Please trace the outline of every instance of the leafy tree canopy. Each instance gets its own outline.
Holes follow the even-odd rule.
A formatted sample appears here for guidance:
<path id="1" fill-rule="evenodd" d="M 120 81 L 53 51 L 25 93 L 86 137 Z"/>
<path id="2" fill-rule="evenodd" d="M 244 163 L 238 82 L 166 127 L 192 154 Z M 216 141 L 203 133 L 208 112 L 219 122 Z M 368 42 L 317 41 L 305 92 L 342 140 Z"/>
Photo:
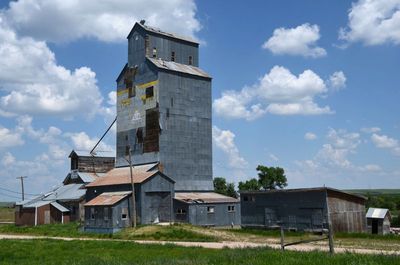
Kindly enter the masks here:
<path id="1" fill-rule="evenodd" d="M 237 198 L 237 194 L 235 190 L 235 186 L 234 183 L 227 183 L 225 178 L 221 177 L 217 177 L 213 179 L 214 187 L 214 191 L 217 193 L 232 197 Z"/>
<path id="2" fill-rule="evenodd" d="M 273 190 L 279 188 L 281 189 L 287 186 L 287 179 L 284 172 L 284 169 L 279 167 L 269 167 L 261 165 L 258 165 L 256 169 L 258 171 L 258 175 L 259 179 L 258 181 L 261 187 L 265 190 Z"/>
<path id="3" fill-rule="evenodd" d="M 260 190 L 261 187 L 257 179 L 253 178 L 244 182 L 239 182 L 238 187 L 240 192 L 241 191 L 255 191 Z"/>

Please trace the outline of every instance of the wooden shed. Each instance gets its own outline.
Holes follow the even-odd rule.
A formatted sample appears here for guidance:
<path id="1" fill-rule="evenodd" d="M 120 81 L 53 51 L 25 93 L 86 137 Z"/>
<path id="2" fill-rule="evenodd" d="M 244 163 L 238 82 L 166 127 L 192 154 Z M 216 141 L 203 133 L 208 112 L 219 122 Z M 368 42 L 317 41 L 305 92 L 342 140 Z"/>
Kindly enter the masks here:
<path id="1" fill-rule="evenodd" d="M 369 208 L 367 214 L 366 213 L 367 225 L 367 229 L 368 233 L 385 235 L 390 233 L 390 229 L 391 217 L 390 213 L 388 209 L 378 208 Z"/>
<path id="2" fill-rule="evenodd" d="M 65 207 L 55 201 L 47 201 L 39 200 L 23 205 L 16 205 L 15 220 L 15 225 L 24 225 L 33 226 L 45 224 L 62 223 L 68 223 L 70 220 L 70 211 Z"/>
<path id="3" fill-rule="evenodd" d="M 365 204 L 366 198 L 341 191 L 333 188 L 322 187 L 320 188 L 288 189 L 280 190 L 240 192 L 241 208 L 241 218 L 242 226 L 247 227 L 276 228 L 281 225 L 290 230 L 305 231 L 316 231 L 328 228 L 328 223 L 330 220 L 334 232 L 365 232 Z"/>

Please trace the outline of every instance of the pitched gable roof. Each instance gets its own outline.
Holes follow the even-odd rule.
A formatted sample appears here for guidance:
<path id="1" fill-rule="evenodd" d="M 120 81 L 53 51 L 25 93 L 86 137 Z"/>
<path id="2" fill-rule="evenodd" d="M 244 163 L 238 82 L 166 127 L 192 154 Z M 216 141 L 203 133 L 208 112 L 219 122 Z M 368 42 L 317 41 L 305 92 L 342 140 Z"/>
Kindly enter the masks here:
<path id="1" fill-rule="evenodd" d="M 182 64 L 170 61 L 165 61 L 165 60 L 146 57 L 148 61 L 149 61 L 159 69 L 164 70 L 183 73 L 187 74 L 201 77 L 209 79 L 211 79 L 211 76 L 206 73 L 206 72 L 199 68 L 191 65 Z"/>
<path id="2" fill-rule="evenodd" d="M 123 199 L 132 193 L 133 192 L 127 191 L 129 192 L 109 192 L 103 193 L 96 197 L 91 200 L 84 205 L 85 207 L 88 206 L 110 206 L 115 204 Z"/>
<path id="3" fill-rule="evenodd" d="M 148 32 L 154 33 L 154 34 L 163 36 L 186 42 L 197 45 L 198 47 L 199 43 L 197 41 L 189 37 L 181 36 L 177 35 L 177 34 L 165 32 L 157 28 L 146 25 L 139 23 L 136 22 L 127 37 L 129 39 L 135 30 L 135 29 L 140 28 Z"/>

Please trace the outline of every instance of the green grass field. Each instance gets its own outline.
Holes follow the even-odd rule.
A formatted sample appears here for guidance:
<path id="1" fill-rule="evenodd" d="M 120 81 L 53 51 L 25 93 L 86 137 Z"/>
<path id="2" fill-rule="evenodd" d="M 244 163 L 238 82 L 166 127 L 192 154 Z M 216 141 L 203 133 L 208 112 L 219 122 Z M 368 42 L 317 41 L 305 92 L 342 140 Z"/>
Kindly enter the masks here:
<path id="1" fill-rule="evenodd" d="M 215 264 L 222 265 L 226 264 L 233 265 L 249 264 L 253 265 L 264 264 L 273 265 L 278 264 L 290 265 L 294 264 L 299 265 L 317 264 L 332 265 L 346 264 L 357 265 L 374 265 L 399 264 L 400 257 L 377 255 L 338 254 L 332 256 L 326 253 L 316 252 L 303 253 L 287 251 L 283 252 L 266 248 L 250 249 L 223 249 L 219 250 L 211 249 L 178 247 L 169 245 L 165 246 L 155 245 L 141 245 L 128 242 L 84 241 L 27 240 L 0 240 L 0 264 L 5 265 L 13 264 L 46 265 L 50 264 L 99 265 L 150 264 L 155 265 L 160 264 L 164 265 L 185 264 L 196 265 Z"/>
<path id="2" fill-rule="evenodd" d="M 81 231 L 79 223 L 69 223 L 67 224 L 55 224 L 35 226 L 23 226 L 19 227 L 14 225 L 0 225 L 0 233 L 11 234 L 40 235 L 39 236 L 70 237 L 109 238 L 135 240 L 133 239 L 150 240 L 181 241 L 212 242 L 218 241 L 217 237 L 197 232 L 192 230 L 190 225 L 155 226 L 140 226 L 136 229 L 129 228 L 113 235 L 105 234 L 86 233 Z"/>
<path id="3" fill-rule="evenodd" d="M 0 207 L 0 222 L 14 222 L 15 217 L 14 213 L 16 211 L 12 208 L 4 207 Z"/>

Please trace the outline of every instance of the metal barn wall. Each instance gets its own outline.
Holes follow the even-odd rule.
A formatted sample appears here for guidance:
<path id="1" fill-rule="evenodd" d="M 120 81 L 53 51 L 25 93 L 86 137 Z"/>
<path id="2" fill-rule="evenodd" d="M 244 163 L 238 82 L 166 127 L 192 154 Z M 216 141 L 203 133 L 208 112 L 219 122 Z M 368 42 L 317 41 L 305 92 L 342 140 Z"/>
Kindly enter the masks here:
<path id="1" fill-rule="evenodd" d="M 35 225 L 35 208 L 22 208 L 22 206 L 18 206 L 18 204 L 15 209 L 16 209 L 15 214 L 15 224 L 18 226 L 24 225 L 28 226 L 32 226 Z"/>
<path id="2" fill-rule="evenodd" d="M 107 233 L 111 233 L 116 232 L 124 228 L 131 226 L 130 215 L 130 204 L 131 196 L 128 196 L 121 201 L 112 206 L 95 206 L 85 207 L 85 231 L 90 232 Z M 124 208 L 127 214 L 127 218 L 122 220 L 122 212 Z M 91 213 L 93 207 L 95 214 L 95 218 L 91 220 Z M 105 208 L 108 208 L 108 211 L 106 212 Z M 106 218 L 105 214 L 108 213 L 107 218 Z"/>
<path id="3" fill-rule="evenodd" d="M 178 222 L 189 223 L 189 204 L 185 203 L 182 202 L 177 200 L 173 200 L 173 208 L 174 222 Z M 178 210 L 183 211 L 179 213 Z"/>
<path id="4" fill-rule="evenodd" d="M 83 172 L 91 172 L 104 173 L 114 168 L 115 160 L 114 158 L 102 157 L 79 157 L 75 156 L 71 158 L 71 166 L 71 168 L 74 163 L 72 160 L 78 160 L 77 162 L 78 168 L 76 168 L 78 171 Z"/>
<path id="5" fill-rule="evenodd" d="M 138 65 L 144 60 L 144 56 L 146 52 L 145 47 L 145 39 L 146 33 L 149 37 L 148 57 L 153 57 L 153 48 L 156 48 L 156 58 L 161 58 L 167 61 L 171 61 L 171 56 L 172 52 L 175 52 L 175 62 L 183 64 L 189 64 L 189 56 L 192 56 L 192 65 L 198 66 L 199 62 L 198 49 L 198 45 L 180 40 L 158 35 L 151 32 L 146 32 L 143 28 L 138 27 L 130 36 L 128 40 L 128 64 L 131 66 Z"/>
<path id="6" fill-rule="evenodd" d="M 211 203 L 209 204 L 189 204 L 189 223 L 194 225 L 205 226 L 231 226 L 232 224 L 236 226 L 241 224 L 240 207 L 239 203 L 218 203 L 213 204 Z M 235 206 L 235 211 L 231 212 L 228 211 L 228 206 Z M 208 213 L 207 208 L 210 207 L 214 207 L 214 213 Z"/>
<path id="7" fill-rule="evenodd" d="M 311 191 L 307 192 L 285 192 L 247 193 L 243 192 L 240 197 L 241 203 L 241 218 L 242 226 L 255 227 L 272 227 L 278 225 L 278 221 L 282 221 L 285 228 L 295 228 L 299 230 L 310 229 L 320 229 L 325 221 L 326 224 L 326 215 L 327 217 L 326 206 L 325 191 Z M 254 196 L 254 200 L 243 201 L 245 196 L 249 197 Z"/>
<path id="8" fill-rule="evenodd" d="M 86 201 L 88 202 L 99 195 L 105 192 L 112 192 L 127 191 L 131 191 L 132 189 L 130 184 L 124 184 L 122 185 L 112 185 L 106 186 L 92 187 L 88 187 L 86 191 Z M 141 220 L 141 215 L 142 199 L 140 189 L 140 184 L 135 184 L 135 188 L 136 208 L 137 220 Z M 85 221 L 86 219 L 86 213 L 85 215 Z"/>
<path id="9" fill-rule="evenodd" d="M 162 127 L 162 132 L 160 136 L 160 161 L 164 168 L 164 173 L 172 178 L 176 181 L 175 186 L 176 191 L 199 190 L 206 191 L 213 190 L 212 169 L 212 138 L 211 101 L 211 80 L 202 78 L 174 73 L 160 72 L 159 79 L 160 123 Z"/>
<path id="10" fill-rule="evenodd" d="M 158 219 L 161 222 L 168 222 L 173 221 L 172 213 L 173 209 L 172 200 L 174 196 L 174 183 L 160 175 L 156 175 L 149 180 L 143 183 L 141 187 L 141 198 L 143 198 L 142 202 L 141 215 L 142 216 L 141 223 L 144 224 L 148 224 L 152 223 Z"/>
<path id="11" fill-rule="evenodd" d="M 346 194 L 328 191 L 328 202 L 329 210 L 332 226 L 334 232 L 365 232 L 366 227 L 365 208 L 364 201 L 351 198 Z"/>

